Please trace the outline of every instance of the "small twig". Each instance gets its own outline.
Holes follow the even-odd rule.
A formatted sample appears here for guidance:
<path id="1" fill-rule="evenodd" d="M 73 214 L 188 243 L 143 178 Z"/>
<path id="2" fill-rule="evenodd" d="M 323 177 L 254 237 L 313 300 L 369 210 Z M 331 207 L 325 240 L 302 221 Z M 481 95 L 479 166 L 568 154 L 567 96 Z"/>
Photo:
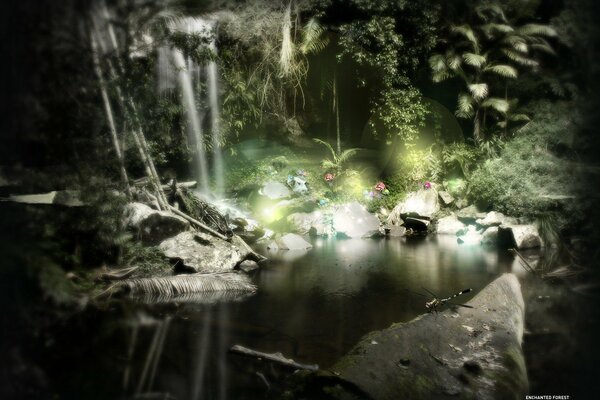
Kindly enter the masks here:
<path id="1" fill-rule="evenodd" d="M 285 358 L 281 353 L 265 353 L 254 350 L 238 345 L 234 345 L 230 350 L 231 352 L 257 358 L 266 360 L 277 363 L 284 366 L 299 369 L 313 371 L 319 371 L 319 366 L 315 364 L 302 364 L 294 361 L 294 360 Z"/>
<path id="2" fill-rule="evenodd" d="M 536 272 L 535 270 L 529 263 L 516 249 L 512 248 L 513 249 L 509 249 L 509 251 L 518 256 L 522 261 L 521 265 L 525 267 L 528 271 L 534 274 L 536 274 Z"/>

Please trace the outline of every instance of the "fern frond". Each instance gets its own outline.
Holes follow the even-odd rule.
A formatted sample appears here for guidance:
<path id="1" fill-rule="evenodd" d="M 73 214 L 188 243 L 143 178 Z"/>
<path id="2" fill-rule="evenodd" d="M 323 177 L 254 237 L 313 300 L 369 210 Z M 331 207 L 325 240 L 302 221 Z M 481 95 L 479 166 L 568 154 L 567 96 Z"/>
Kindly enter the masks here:
<path id="1" fill-rule="evenodd" d="M 459 55 L 453 54 L 447 56 L 446 62 L 449 68 L 453 71 L 457 71 L 460 67 L 462 63 L 462 59 Z"/>
<path id="2" fill-rule="evenodd" d="M 507 24 L 491 23 L 487 23 L 489 24 L 484 24 L 481 28 L 488 37 L 492 37 L 494 33 L 510 33 L 514 31 L 513 27 Z"/>
<path id="3" fill-rule="evenodd" d="M 557 37 L 557 31 L 553 27 L 549 25 L 537 24 L 532 23 L 530 24 L 526 24 L 516 29 L 517 33 L 524 35 L 534 36 Z"/>
<path id="4" fill-rule="evenodd" d="M 128 279 L 118 283 L 113 287 L 116 289 L 125 289 L 134 294 L 140 294 L 163 295 L 173 296 L 192 293 L 204 293 L 224 291 L 256 292 L 256 288 L 246 276 L 234 273 L 226 273 L 224 274 L 196 274 L 171 276 L 148 278 Z"/>
<path id="5" fill-rule="evenodd" d="M 338 156 L 338 164 L 341 165 L 357 153 L 360 150 L 357 148 L 353 148 L 345 150 Z"/>
<path id="6" fill-rule="evenodd" d="M 335 160 L 336 156 L 336 153 L 332 146 L 328 143 L 324 141 L 317 138 L 314 138 L 313 141 L 324 146 L 329 150 L 332 155 L 332 156 Z"/>
<path id="7" fill-rule="evenodd" d="M 525 114 L 514 114 L 509 117 L 510 121 L 517 122 L 527 122 L 531 121 L 530 117 Z"/>

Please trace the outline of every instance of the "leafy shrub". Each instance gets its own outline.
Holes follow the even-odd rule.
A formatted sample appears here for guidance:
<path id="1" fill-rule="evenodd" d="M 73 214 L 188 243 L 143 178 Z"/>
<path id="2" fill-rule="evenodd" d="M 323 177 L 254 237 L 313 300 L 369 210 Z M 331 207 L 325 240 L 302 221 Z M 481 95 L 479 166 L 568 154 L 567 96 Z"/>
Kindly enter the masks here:
<path id="1" fill-rule="evenodd" d="M 520 130 L 512 140 L 508 141 L 497 158 L 487 159 L 470 177 L 470 195 L 473 200 L 489 204 L 495 209 L 511 215 L 534 218 L 551 213 L 556 218 L 561 218 L 565 223 L 567 214 L 578 215 L 577 202 L 566 202 L 560 203 L 547 196 L 558 195 L 574 195 L 577 188 L 571 165 L 573 153 L 563 150 L 569 146 L 564 140 L 575 131 L 579 116 L 571 103 L 555 103 L 541 102 L 532 108 L 535 115 L 533 121 Z"/>

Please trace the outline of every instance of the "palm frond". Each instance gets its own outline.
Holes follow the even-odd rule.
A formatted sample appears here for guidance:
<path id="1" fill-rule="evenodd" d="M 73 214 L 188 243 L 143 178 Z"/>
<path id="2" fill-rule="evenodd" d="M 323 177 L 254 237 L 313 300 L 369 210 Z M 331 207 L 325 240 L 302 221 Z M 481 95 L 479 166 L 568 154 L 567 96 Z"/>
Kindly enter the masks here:
<path id="1" fill-rule="evenodd" d="M 442 82 L 443 81 L 447 79 L 452 77 L 452 76 L 449 72 L 443 71 L 439 71 L 441 72 L 434 72 L 432 75 L 432 81 L 436 83 Z"/>
<path id="2" fill-rule="evenodd" d="M 497 4 L 484 4 L 476 7 L 475 10 L 476 14 L 484 21 L 490 20 L 490 17 L 499 19 L 504 22 L 508 21 L 507 20 L 505 14 L 502 8 Z"/>
<path id="3" fill-rule="evenodd" d="M 478 49 L 479 45 L 477 38 L 472 28 L 469 26 L 465 24 L 466 25 L 456 26 L 452 26 L 450 30 L 454 33 L 462 36 L 468 40 L 476 50 Z"/>
<path id="4" fill-rule="evenodd" d="M 458 107 L 455 113 L 457 117 L 462 118 L 469 118 L 473 117 L 474 113 L 473 99 L 470 95 L 465 93 L 461 93 L 458 97 Z"/>
<path id="5" fill-rule="evenodd" d="M 453 54 L 448 55 L 446 59 L 446 62 L 448 66 L 452 71 L 456 71 L 460 68 L 462 63 L 462 59 L 459 55 L 455 54 L 451 53 Z"/>
<path id="6" fill-rule="evenodd" d="M 482 27 L 481 28 L 488 37 L 492 37 L 494 33 L 510 33 L 514 31 L 513 27 L 507 24 L 493 23 L 489 23 L 482 25 Z"/>
<path id="7" fill-rule="evenodd" d="M 484 71 L 491 72 L 506 78 L 510 78 L 514 79 L 517 78 L 518 74 L 517 70 L 513 67 L 509 65 L 504 65 L 501 64 L 497 65 L 492 65 L 485 68 Z"/>
<path id="8" fill-rule="evenodd" d="M 205 293 L 227 291 L 256 292 L 256 286 L 251 283 L 248 277 L 235 273 L 226 273 L 224 274 L 196 274 L 146 278 L 130 279 L 122 281 L 116 284 L 112 289 L 124 289 L 128 291 L 132 294 L 142 294 L 168 296 L 174 296 L 193 293 Z"/>
<path id="9" fill-rule="evenodd" d="M 512 61 L 517 63 L 518 64 L 526 66 L 530 66 L 534 67 L 539 65 L 539 62 L 533 59 L 526 57 L 519 53 L 507 48 L 503 48 L 501 51 Z"/>
<path id="10" fill-rule="evenodd" d="M 527 122 L 531 121 L 530 117 L 525 114 L 514 114 L 509 117 L 510 121 L 517 122 Z"/>
<path id="11" fill-rule="evenodd" d="M 472 84 L 468 85 L 469 90 L 472 96 L 475 100 L 481 100 L 488 96 L 489 90 L 488 85 L 485 83 L 479 83 L 477 84 Z"/>
<path id="12" fill-rule="evenodd" d="M 327 46 L 328 42 L 328 38 L 324 36 L 325 30 L 315 18 L 311 18 L 304 27 L 302 31 L 302 42 L 300 46 L 300 51 L 304 54 L 316 53 L 321 51 Z"/>
<path id="13" fill-rule="evenodd" d="M 505 114 L 508 112 L 509 108 L 509 104 L 506 100 L 499 98 L 488 98 L 482 102 L 482 106 L 485 108 L 490 108 L 500 113 Z"/>
<path id="14" fill-rule="evenodd" d="M 431 69 L 434 73 L 442 72 L 448 69 L 448 67 L 446 64 L 444 56 L 440 54 L 434 54 L 429 58 L 428 62 Z"/>
<path id="15" fill-rule="evenodd" d="M 532 23 L 530 24 L 526 24 L 517 28 L 516 30 L 519 34 L 532 36 L 536 36 L 557 37 L 557 31 L 553 27 L 549 25 L 537 24 Z"/>
<path id="16" fill-rule="evenodd" d="M 487 60 L 485 56 L 479 54 L 471 53 L 467 52 L 462 55 L 462 57 L 466 64 L 473 66 L 473 67 L 480 68 L 485 64 Z"/>

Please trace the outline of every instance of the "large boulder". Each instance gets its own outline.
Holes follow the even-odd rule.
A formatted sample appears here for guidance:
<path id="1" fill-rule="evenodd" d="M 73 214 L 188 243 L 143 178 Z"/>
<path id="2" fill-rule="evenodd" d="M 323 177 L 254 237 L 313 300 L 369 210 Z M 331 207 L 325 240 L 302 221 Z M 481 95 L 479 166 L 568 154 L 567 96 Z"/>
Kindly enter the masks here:
<path id="1" fill-rule="evenodd" d="M 499 226 L 506 223 L 514 223 L 517 221 L 513 218 L 509 217 L 500 212 L 492 211 L 486 214 L 484 218 L 480 218 L 476 220 L 476 224 L 482 226 L 482 227 Z"/>
<path id="2" fill-rule="evenodd" d="M 474 308 L 464 308 L 423 315 L 409 322 L 394 324 L 386 329 L 369 333 L 345 356 L 327 370 L 301 374 L 296 378 L 300 393 L 296 393 L 297 399 L 318 398 L 326 392 L 329 398 L 340 399 L 366 398 L 375 400 L 396 399 L 523 399 L 528 390 L 528 379 L 521 346 L 524 326 L 524 304 L 519 282 L 513 274 L 505 274 L 487 286 L 468 304 Z"/>
<path id="3" fill-rule="evenodd" d="M 249 255 L 249 251 L 245 247 L 235 245 L 229 242 L 202 232 L 197 232 L 187 231 L 160 243 L 159 248 L 163 253 L 167 257 L 173 262 L 176 270 L 186 272 L 211 273 L 230 272 L 242 261 L 246 259 Z"/>
<path id="4" fill-rule="evenodd" d="M 285 184 L 275 181 L 270 181 L 265 183 L 259 192 L 262 195 L 267 197 L 272 200 L 282 199 L 287 198 L 291 195 L 291 191 Z"/>
<path id="5" fill-rule="evenodd" d="M 373 237 L 378 235 L 380 226 L 380 221 L 376 216 L 368 212 L 365 207 L 356 201 L 341 205 L 334 211 L 333 218 L 333 227 L 337 235 L 344 237 L 353 238 Z"/>
<path id="6" fill-rule="evenodd" d="M 497 245 L 498 243 L 498 235 L 499 227 L 495 226 L 491 226 L 484 231 L 481 237 L 481 243 L 482 245 L 491 247 Z"/>
<path id="7" fill-rule="evenodd" d="M 465 228 L 465 224 L 457 219 L 456 215 L 452 214 L 445 217 L 439 219 L 437 225 L 437 233 L 443 235 L 452 235 L 456 236 L 459 232 Z"/>
<path id="8" fill-rule="evenodd" d="M 462 222 L 468 224 L 476 223 L 474 222 L 478 219 L 485 218 L 486 214 L 487 213 L 479 211 L 475 205 L 471 205 L 459 210 L 456 214 L 457 218 Z"/>
<path id="9" fill-rule="evenodd" d="M 188 221 L 170 212 L 164 211 L 157 211 L 142 203 L 130 203 L 126 205 L 124 212 L 124 224 L 126 228 L 136 233 L 143 243 L 147 245 L 156 245 L 166 239 L 174 236 L 189 229 L 190 225 Z"/>
<path id="10" fill-rule="evenodd" d="M 542 239 L 536 226 L 531 224 L 504 224 L 499 227 L 500 240 L 504 243 L 515 246 L 518 249 L 530 249 L 542 247 L 543 243 Z"/>
<path id="11" fill-rule="evenodd" d="M 268 249 L 273 250 L 306 250 L 312 248 L 312 245 L 308 242 L 301 236 L 291 233 L 289 233 L 272 242 L 268 245 Z"/>
<path id="12" fill-rule="evenodd" d="M 309 213 L 299 212 L 288 215 L 287 220 L 288 224 L 292 227 L 293 231 L 299 234 L 303 235 L 311 233 L 317 236 L 323 235 L 326 232 L 323 213 L 320 211 L 314 211 Z"/>
<path id="13" fill-rule="evenodd" d="M 404 201 L 400 202 L 396 206 L 391 212 L 386 222 L 387 225 L 402 225 L 402 219 L 407 215 L 423 219 L 431 219 L 440 209 L 440 203 L 438 197 L 438 192 L 433 188 L 427 189 L 423 188 L 418 191 L 409 193 Z"/>

